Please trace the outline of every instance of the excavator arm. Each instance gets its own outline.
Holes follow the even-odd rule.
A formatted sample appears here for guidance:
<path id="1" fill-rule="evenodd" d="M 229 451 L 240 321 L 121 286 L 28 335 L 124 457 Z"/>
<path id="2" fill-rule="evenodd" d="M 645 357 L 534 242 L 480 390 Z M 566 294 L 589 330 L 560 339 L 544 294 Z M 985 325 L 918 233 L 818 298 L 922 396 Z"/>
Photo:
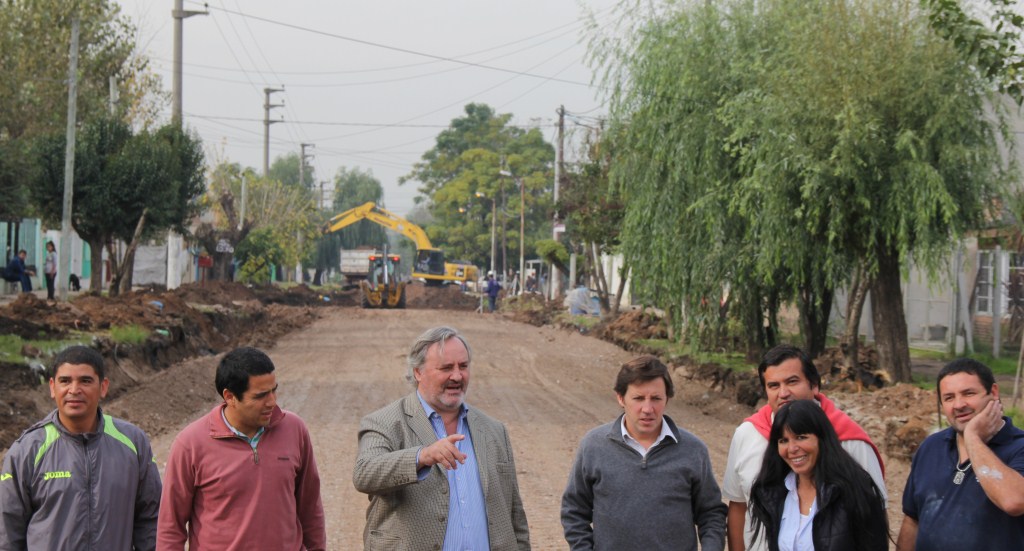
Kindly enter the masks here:
<path id="1" fill-rule="evenodd" d="M 368 202 L 337 215 L 330 219 L 324 229 L 324 233 L 332 233 L 365 219 L 397 232 L 412 240 L 417 250 L 412 269 L 412 277 L 424 279 L 429 284 L 441 284 L 445 282 L 458 282 L 477 281 L 477 272 L 475 266 L 458 264 L 446 263 L 443 251 L 433 247 L 426 233 L 423 229 L 401 217 L 378 206 L 373 202 Z"/>
<path id="2" fill-rule="evenodd" d="M 418 250 L 435 250 L 424 230 L 401 217 L 378 206 L 373 202 L 367 202 L 335 216 L 329 221 L 324 233 L 330 233 L 340 230 L 361 220 L 366 219 L 399 233 L 412 240 Z"/>

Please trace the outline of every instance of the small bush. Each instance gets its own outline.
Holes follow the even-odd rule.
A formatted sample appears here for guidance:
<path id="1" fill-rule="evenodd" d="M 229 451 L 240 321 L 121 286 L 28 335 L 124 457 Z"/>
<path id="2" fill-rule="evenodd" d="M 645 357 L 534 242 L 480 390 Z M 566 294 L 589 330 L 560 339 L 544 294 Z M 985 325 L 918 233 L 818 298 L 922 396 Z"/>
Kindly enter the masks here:
<path id="1" fill-rule="evenodd" d="M 111 338 L 117 343 L 134 345 L 143 343 L 151 335 L 149 330 L 138 325 L 133 324 L 126 326 L 112 326 L 110 330 Z"/>

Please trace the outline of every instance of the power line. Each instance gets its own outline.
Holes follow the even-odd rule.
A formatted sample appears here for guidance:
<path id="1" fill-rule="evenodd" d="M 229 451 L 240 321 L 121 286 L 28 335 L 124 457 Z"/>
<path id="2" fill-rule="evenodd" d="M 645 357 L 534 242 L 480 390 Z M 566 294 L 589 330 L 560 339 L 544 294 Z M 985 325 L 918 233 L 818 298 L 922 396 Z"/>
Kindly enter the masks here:
<path id="1" fill-rule="evenodd" d="M 274 25 L 337 39 L 408 54 L 474 67 L 512 74 L 518 76 L 523 76 L 591 88 L 592 84 L 566 79 L 562 79 L 499 67 L 432 54 L 355 38 L 274 20 L 223 8 L 211 8 L 211 10 L 217 10 Z"/>
<path id="2" fill-rule="evenodd" d="M 424 66 L 439 63 L 439 59 L 422 62 L 362 69 L 319 71 L 281 71 L 275 72 L 276 75 L 315 76 L 328 76 L 348 74 L 356 74 L 389 71 Z M 578 27 L 584 24 L 578 19 L 576 20 L 526 37 L 483 49 L 459 55 L 458 58 L 468 57 L 484 53 L 531 40 L 569 27 Z M 224 72 L 244 72 L 244 69 L 191 63 L 186 63 L 187 66 Z M 151 55 L 148 59 L 169 62 L 170 60 Z M 614 7 L 608 7 L 601 11 L 609 11 Z M 569 33 L 563 33 L 554 38 L 559 38 Z M 526 50 L 522 49 L 511 53 L 516 53 Z M 545 41 L 531 47 L 549 42 Z"/>
<path id="3" fill-rule="evenodd" d="M 328 126 L 380 127 L 411 128 L 439 128 L 446 129 L 450 127 L 450 124 L 419 124 L 397 123 L 375 123 L 353 122 L 309 121 L 285 121 L 285 123 Z M 192 113 L 188 113 L 189 116 L 209 120 L 228 120 L 250 122 L 262 122 L 262 119 L 256 118 L 207 115 Z M 537 125 L 519 125 L 507 124 L 506 126 L 526 129 L 535 127 Z"/>

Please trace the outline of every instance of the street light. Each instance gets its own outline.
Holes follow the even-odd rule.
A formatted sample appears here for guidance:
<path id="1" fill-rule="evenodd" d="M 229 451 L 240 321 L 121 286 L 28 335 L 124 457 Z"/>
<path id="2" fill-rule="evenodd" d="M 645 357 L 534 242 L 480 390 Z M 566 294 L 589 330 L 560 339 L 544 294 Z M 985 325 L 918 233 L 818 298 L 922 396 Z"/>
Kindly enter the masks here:
<path id="1" fill-rule="evenodd" d="M 491 240 L 490 263 L 490 272 L 495 272 L 496 244 L 496 202 L 494 198 L 490 198 L 492 205 L 492 217 Z M 479 191 L 474 194 L 479 198 L 487 198 L 485 194 Z"/>
<path id="2" fill-rule="evenodd" d="M 518 277 L 518 282 L 519 294 L 522 294 L 524 290 L 525 272 L 525 257 L 524 259 L 525 247 L 524 239 L 525 231 L 525 185 L 521 178 L 514 179 L 520 190 L 521 205 L 520 212 L 520 257 Z M 499 173 L 504 176 L 513 177 L 509 171 L 503 170 Z"/>

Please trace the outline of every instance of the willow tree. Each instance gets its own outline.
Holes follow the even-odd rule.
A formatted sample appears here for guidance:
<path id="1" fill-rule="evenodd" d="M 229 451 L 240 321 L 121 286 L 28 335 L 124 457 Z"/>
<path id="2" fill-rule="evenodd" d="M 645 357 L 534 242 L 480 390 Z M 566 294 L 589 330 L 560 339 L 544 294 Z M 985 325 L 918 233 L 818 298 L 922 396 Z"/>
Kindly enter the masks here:
<path id="1" fill-rule="evenodd" d="M 671 5 L 633 20 L 636 29 L 623 40 L 597 43 L 609 86 L 612 122 L 634 150 L 613 174 L 630 198 L 623 241 L 658 259 L 651 281 L 673 292 L 666 300 L 699 304 L 716 282 L 753 300 L 758 287 L 796 301 L 808 331 L 827 322 L 832 291 L 847 283 L 855 266 L 863 266 L 871 292 L 873 319 L 881 363 L 900 381 L 911 378 L 900 276 L 911 258 L 935 277 L 957 234 L 979 222 L 1003 179 L 998 148 L 1002 114 L 985 81 L 933 32 L 914 0 L 733 1 Z"/>

